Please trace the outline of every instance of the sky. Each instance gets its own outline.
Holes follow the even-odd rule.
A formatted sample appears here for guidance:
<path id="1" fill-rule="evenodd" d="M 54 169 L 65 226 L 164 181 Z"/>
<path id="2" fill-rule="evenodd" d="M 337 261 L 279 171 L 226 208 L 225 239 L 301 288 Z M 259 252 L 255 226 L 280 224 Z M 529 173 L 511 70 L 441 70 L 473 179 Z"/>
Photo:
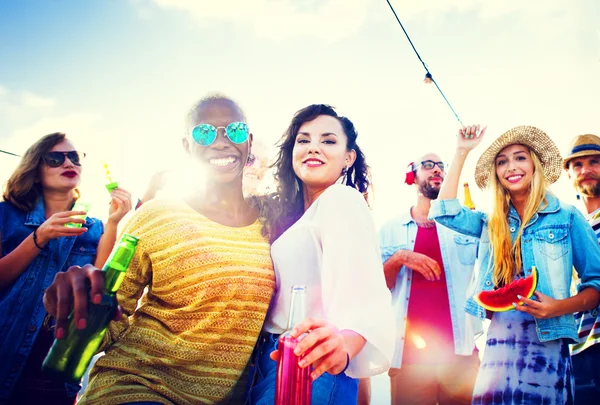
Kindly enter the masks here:
<path id="1" fill-rule="evenodd" d="M 201 177 L 183 158 L 180 138 L 184 134 L 183 119 L 193 102 L 211 92 L 221 92 L 237 100 L 245 110 L 254 137 L 272 148 L 287 126 L 294 112 L 312 103 L 329 103 L 354 122 L 359 132 L 358 140 L 372 168 L 375 188 L 373 215 L 378 224 L 406 210 L 416 199 L 415 189 L 402 184 L 406 165 L 425 152 L 436 152 L 450 163 L 459 124 L 433 85 L 423 84 L 424 71 L 384 0 L 111 0 L 65 1 L 0 0 L 0 149 L 21 155 L 39 136 L 58 131 L 65 132 L 86 154 L 82 187 L 85 199 L 92 202 L 91 215 L 106 217 L 108 198 L 102 160 L 108 163 L 112 177 L 137 198 L 143 192 L 153 172 L 169 168 L 185 175 L 172 176 L 173 192 Z M 517 125 L 533 125 L 545 130 L 565 154 L 571 137 L 585 133 L 600 134 L 600 2 L 594 0 L 432 0 L 423 2 L 397 0 L 391 1 L 424 61 L 464 123 L 488 125 L 488 132 L 481 146 L 469 156 L 462 178 L 470 183 L 476 206 L 486 209 L 488 198 L 475 188 L 473 174 L 478 155 L 501 133 Z M 5 183 L 19 159 L 0 153 L 0 182 Z M 568 202 L 577 203 L 571 185 L 563 176 L 552 190 Z"/>
<path id="2" fill-rule="evenodd" d="M 374 217 L 378 224 L 408 208 L 415 201 L 415 189 L 402 184 L 406 165 L 425 152 L 438 152 L 446 162 L 451 159 L 459 123 L 434 87 L 423 83 L 424 71 L 384 0 L 237 0 L 203 1 L 189 0 L 0 1 L 0 149 L 20 154 L 41 135 L 57 131 L 66 132 L 87 155 L 82 188 L 90 201 L 98 201 L 96 215 L 105 216 L 103 159 L 108 163 L 113 178 L 137 197 L 142 194 L 153 171 L 165 169 L 179 170 L 192 175 L 177 176 L 171 181 L 195 179 L 195 168 L 186 166 L 181 147 L 184 117 L 193 102 L 211 92 L 221 92 L 237 100 L 245 110 L 255 139 L 273 147 L 295 111 L 311 103 L 329 103 L 354 122 L 359 132 L 359 141 L 373 170 L 375 190 Z M 534 125 L 546 131 L 564 153 L 572 136 L 583 133 L 599 133 L 597 116 L 600 106 L 600 4 L 593 0 L 528 0 L 434 0 L 426 2 L 394 0 L 393 5 L 425 62 L 464 124 L 480 123 L 490 128 L 482 146 L 472 153 L 463 172 L 464 181 L 470 181 L 476 206 L 486 208 L 488 196 L 477 191 L 472 176 L 478 155 L 498 135 L 516 125 Z M 8 155 L 0 155 L 0 181 L 7 180 L 18 159 Z M 569 183 L 563 178 L 553 190 L 572 203 L 575 199 Z"/>

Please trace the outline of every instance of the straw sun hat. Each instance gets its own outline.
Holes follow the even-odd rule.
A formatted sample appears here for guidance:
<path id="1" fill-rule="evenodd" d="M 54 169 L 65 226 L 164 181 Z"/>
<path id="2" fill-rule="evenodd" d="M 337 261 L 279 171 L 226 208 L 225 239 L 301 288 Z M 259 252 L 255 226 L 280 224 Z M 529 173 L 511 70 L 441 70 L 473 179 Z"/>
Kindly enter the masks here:
<path id="1" fill-rule="evenodd" d="M 495 159 L 499 152 L 507 146 L 518 144 L 527 146 L 536 153 L 537 157 L 540 159 L 546 181 L 550 184 L 554 183 L 561 175 L 562 167 L 562 158 L 559 150 L 553 141 L 541 130 L 535 127 L 529 126 L 519 126 L 509 130 L 496 139 L 488 149 L 482 154 L 477 163 L 475 174 L 475 179 L 478 186 L 482 189 L 487 186 L 490 174 L 494 173 Z"/>

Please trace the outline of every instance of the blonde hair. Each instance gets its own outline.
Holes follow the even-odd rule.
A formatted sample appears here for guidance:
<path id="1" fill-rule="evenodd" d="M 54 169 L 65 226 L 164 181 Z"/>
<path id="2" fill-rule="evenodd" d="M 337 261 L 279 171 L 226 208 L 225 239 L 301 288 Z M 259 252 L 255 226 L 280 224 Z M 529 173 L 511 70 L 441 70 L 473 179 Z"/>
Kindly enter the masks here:
<path id="1" fill-rule="evenodd" d="M 490 186 L 494 192 L 494 200 L 493 209 L 488 224 L 488 230 L 493 261 L 493 280 L 496 286 L 506 285 L 513 281 L 514 275 L 522 268 L 521 241 L 524 228 L 539 209 L 543 208 L 547 205 L 546 194 L 546 180 L 541 162 L 534 151 L 528 148 L 534 167 L 534 171 L 529 193 L 520 227 L 514 243 L 511 243 L 511 234 L 509 229 L 508 218 L 510 195 L 500 183 L 497 177 L 495 164 L 491 167 L 490 180 Z"/>

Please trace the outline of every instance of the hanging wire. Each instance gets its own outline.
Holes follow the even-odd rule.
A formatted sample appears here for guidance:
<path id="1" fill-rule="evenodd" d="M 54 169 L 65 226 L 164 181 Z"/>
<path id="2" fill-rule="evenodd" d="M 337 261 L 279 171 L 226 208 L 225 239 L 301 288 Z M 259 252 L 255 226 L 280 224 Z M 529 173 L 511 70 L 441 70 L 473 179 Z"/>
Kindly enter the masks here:
<path id="1" fill-rule="evenodd" d="M 11 152 L 6 151 L 2 150 L 0 150 L 0 152 L 10 155 L 18 157 L 20 157 L 20 156 Z"/>
<path id="2" fill-rule="evenodd" d="M 418 52 L 402 23 L 389 0 L 386 0 L 398 23 L 403 31 L 413 50 L 426 71 L 426 80 L 431 82 L 435 85 L 437 89 L 456 118 L 459 123 L 464 126 L 464 125 L 458 116 L 456 112 L 452 106 L 433 77 L 426 64 L 421 57 Z"/>

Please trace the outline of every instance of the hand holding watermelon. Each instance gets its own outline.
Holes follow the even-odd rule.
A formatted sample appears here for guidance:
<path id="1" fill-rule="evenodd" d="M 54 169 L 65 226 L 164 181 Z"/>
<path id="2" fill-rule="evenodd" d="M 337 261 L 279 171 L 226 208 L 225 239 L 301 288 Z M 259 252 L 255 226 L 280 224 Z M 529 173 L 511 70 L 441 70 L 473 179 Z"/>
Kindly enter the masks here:
<path id="1" fill-rule="evenodd" d="M 548 319 L 556 316 L 561 315 L 560 306 L 561 306 L 560 301 L 552 298 L 536 291 L 534 295 L 537 300 L 532 300 L 524 297 L 520 297 L 521 303 L 515 306 L 515 309 L 519 311 L 528 313 L 539 319 Z"/>
<path id="2" fill-rule="evenodd" d="M 515 309 L 517 305 L 522 306 L 531 302 L 540 303 L 529 299 L 533 296 L 537 286 L 538 276 L 537 270 L 534 265 L 530 275 L 524 278 L 518 279 L 509 284 L 495 290 L 487 291 L 482 291 L 474 297 L 474 300 L 485 309 L 494 312 L 502 312 Z"/>

